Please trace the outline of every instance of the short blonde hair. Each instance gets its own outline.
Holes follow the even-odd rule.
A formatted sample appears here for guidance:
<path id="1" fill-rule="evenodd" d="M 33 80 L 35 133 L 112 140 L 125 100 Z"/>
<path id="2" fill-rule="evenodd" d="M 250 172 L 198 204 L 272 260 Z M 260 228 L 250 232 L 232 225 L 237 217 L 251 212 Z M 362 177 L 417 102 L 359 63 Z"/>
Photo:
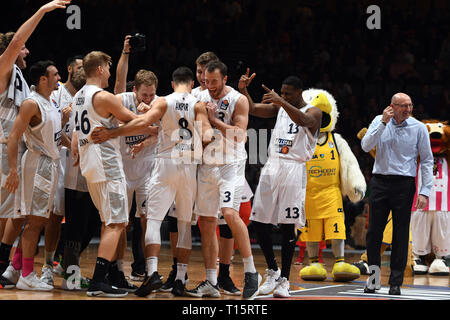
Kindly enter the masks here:
<path id="1" fill-rule="evenodd" d="M 219 60 L 219 59 L 215 53 L 210 51 L 203 53 L 196 59 L 196 64 L 201 66 L 205 65 L 210 62 L 213 61 Z"/>
<path id="2" fill-rule="evenodd" d="M 93 51 L 89 53 L 83 58 L 83 68 L 87 77 L 93 76 L 97 68 L 98 67 L 106 64 L 110 64 L 112 60 L 110 56 L 103 52 L 99 51 Z"/>
<path id="3" fill-rule="evenodd" d="M 6 49 L 13 38 L 15 34 L 15 32 L 8 32 L 6 33 L 0 33 L 0 54 L 4 54 L 3 53 Z"/>
<path id="4" fill-rule="evenodd" d="M 134 85 L 137 89 L 142 85 L 150 86 L 154 84 L 156 89 L 158 86 L 158 80 L 157 76 L 151 71 L 142 69 L 136 73 L 134 80 Z"/>

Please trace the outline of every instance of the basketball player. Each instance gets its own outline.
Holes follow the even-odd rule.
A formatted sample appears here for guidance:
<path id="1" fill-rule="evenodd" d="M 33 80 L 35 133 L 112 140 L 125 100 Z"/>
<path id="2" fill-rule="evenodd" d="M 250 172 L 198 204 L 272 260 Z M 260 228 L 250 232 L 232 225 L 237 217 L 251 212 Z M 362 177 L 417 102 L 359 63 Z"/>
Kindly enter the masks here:
<path id="1" fill-rule="evenodd" d="M 67 137 L 69 126 L 69 119 L 72 108 L 71 105 L 73 97 L 78 90 L 74 87 L 78 84 L 76 82 L 80 77 L 76 78 L 74 86 L 72 79 L 72 74 L 82 68 L 82 56 L 75 56 L 67 59 L 67 67 L 68 77 L 66 83 L 58 83 L 58 89 L 52 92 L 50 99 L 52 103 L 57 109 L 61 116 L 63 129 L 61 138 L 62 143 L 62 147 L 60 151 L 59 166 L 59 174 L 58 185 L 56 190 L 54 206 L 47 223 L 45 227 L 45 232 L 44 237 L 45 241 L 44 262 L 41 275 L 41 280 L 50 285 L 53 285 L 53 263 L 57 246 L 61 233 L 61 222 L 65 214 L 64 205 L 64 175 L 66 164 L 66 155 L 70 141 Z M 81 81 L 82 85 L 78 89 L 84 85 L 85 79 Z"/>
<path id="2" fill-rule="evenodd" d="M 19 186 L 19 175 L 16 162 L 20 139 L 24 133 L 27 149 L 23 155 L 21 175 L 22 180 L 21 193 L 21 214 L 28 218 L 21 238 L 22 262 L 18 261 L 20 254 L 15 254 L 12 265 L 4 272 L 9 272 L 15 277 L 9 277 L 10 281 L 16 280 L 16 288 L 24 290 L 48 291 L 53 289 L 52 285 L 47 284 L 37 277 L 34 271 L 34 256 L 40 233 L 47 222 L 53 207 L 58 178 L 58 166 L 61 144 L 61 115 L 50 101 L 51 92 L 57 89 L 57 83 L 61 79 L 53 61 L 39 61 L 30 68 L 30 77 L 36 89 L 22 103 L 8 139 L 8 162 L 10 171 L 5 184 L 5 189 L 13 194 Z"/>
<path id="3" fill-rule="evenodd" d="M 256 74 L 249 75 L 249 68 L 247 73 L 240 78 L 239 89 L 250 101 L 250 115 L 266 118 L 278 117 L 271 138 L 269 146 L 269 157 L 261 172 L 260 180 L 255 195 L 251 219 L 258 237 L 258 241 L 263 252 L 268 266 L 265 282 L 260 289 L 260 294 L 268 294 L 274 290 L 274 296 L 284 298 L 289 296 L 289 281 L 290 269 L 296 241 L 296 228 L 304 226 L 305 222 L 304 203 L 307 177 L 306 178 L 305 162 L 311 159 L 315 148 L 320 128 L 322 113 L 318 108 L 306 104 L 302 97 L 302 84 L 299 78 L 292 76 L 287 77 L 282 84 L 280 97 L 275 91 L 262 85 L 266 92 L 263 97 L 262 103 L 255 104 L 246 89 Z M 282 236 L 282 271 L 278 268 L 273 250 L 271 235 L 272 227 L 279 224 Z"/>
<path id="4" fill-rule="evenodd" d="M 207 89 L 200 94 L 200 100 L 207 103 L 209 121 L 215 128 L 214 133 L 215 141 L 205 148 L 203 155 L 203 161 L 198 170 L 198 191 L 195 211 L 201 218 L 202 249 L 206 271 L 206 279 L 196 288 L 187 292 L 190 296 L 199 297 L 207 296 L 214 297 L 221 297 L 217 282 L 216 262 L 218 254 L 218 244 L 216 232 L 218 214 L 220 210 L 236 242 L 244 262 L 245 283 L 243 291 L 243 299 L 251 299 L 257 295 L 261 277 L 255 268 L 253 260 L 247 226 L 241 219 L 238 212 L 240 204 L 241 193 L 245 182 L 245 163 L 247 156 L 245 148 L 246 131 L 248 120 L 248 102 L 247 98 L 232 88 L 226 85 L 227 77 L 227 68 L 225 64 L 216 60 L 208 63 L 205 68 L 205 82 Z"/>
<path id="5" fill-rule="evenodd" d="M 160 288 L 162 284 L 158 271 L 158 257 L 160 252 L 161 242 L 160 228 L 162 222 L 173 202 L 176 202 L 177 225 L 178 229 L 177 256 L 177 273 L 175 282 L 171 292 L 178 297 L 184 295 L 186 270 L 192 245 L 191 232 L 191 226 L 192 210 L 197 189 L 196 180 L 197 164 L 201 161 L 202 149 L 201 143 L 209 143 L 208 136 L 204 134 L 211 129 L 207 116 L 205 104 L 200 102 L 190 94 L 194 83 L 192 71 L 186 67 L 179 67 L 172 73 L 172 85 L 174 92 L 167 96 L 158 98 L 153 104 L 151 109 L 139 118 L 113 130 L 97 129 L 93 139 L 98 142 L 111 137 L 138 133 L 160 119 L 160 130 L 158 134 L 158 151 L 155 161 L 154 173 L 150 181 L 150 189 L 147 201 L 147 227 L 145 237 L 145 252 L 148 275 L 141 286 L 134 294 L 143 297 Z M 200 121 L 201 128 L 195 127 L 193 121 Z M 198 135 L 203 132 L 201 140 Z"/>
<path id="6" fill-rule="evenodd" d="M 102 126 L 113 127 L 118 125 L 118 121 L 127 122 L 135 118 L 135 114 L 124 107 L 119 99 L 112 94 L 102 89 L 108 86 L 111 58 L 105 53 L 98 51 L 92 51 L 83 58 L 83 68 L 86 74 L 86 85 L 74 96 L 75 131 L 72 137 L 72 153 L 76 156 L 79 148 L 79 161 L 82 174 L 86 179 L 90 195 L 95 205 L 99 211 L 102 222 L 102 229 L 95 270 L 87 292 L 87 296 L 123 297 L 127 295 L 127 291 L 114 287 L 106 280 L 106 276 L 110 269 L 111 262 L 116 260 L 118 244 L 122 233 L 128 221 L 128 206 L 125 176 L 123 170 L 120 150 L 119 139 L 115 139 L 99 144 L 94 144 L 91 139 L 91 134 L 95 127 Z"/>
<path id="7" fill-rule="evenodd" d="M 0 108 L 1 112 L 0 121 L 0 137 L 2 141 L 0 158 L 2 170 L 1 181 L 2 187 L 9 172 L 7 156 L 7 148 L 6 139 L 8 138 L 12 125 L 16 118 L 19 107 L 24 99 L 28 97 L 30 93 L 28 85 L 23 76 L 21 70 L 26 69 L 26 61 L 25 59 L 29 52 L 25 45 L 26 42 L 38 24 L 45 14 L 59 8 L 65 8 L 71 1 L 57 1 L 55 0 L 48 3 L 39 8 L 35 14 L 30 18 L 14 33 L 0 34 Z M 0 196 L 0 219 L 4 220 L 8 219 L 4 231 L 1 235 L 2 239 L 0 246 L 0 275 L 4 272 L 8 266 L 10 253 L 13 245 L 19 234 L 25 220 L 20 215 L 20 190 L 10 195 L 3 187 Z M 22 140 L 19 144 L 17 164 L 19 171 L 21 167 L 20 163 L 22 155 L 25 150 L 25 145 Z M 4 287 L 15 287 L 12 283 L 0 276 L 0 284 Z"/>
<path id="8" fill-rule="evenodd" d="M 120 136 L 120 148 L 127 185 L 128 207 L 131 211 L 133 196 L 136 200 L 136 216 L 130 219 L 144 217 L 146 213 L 146 201 L 148 193 L 149 183 L 153 168 L 156 143 L 156 136 L 152 136 L 153 139 L 148 139 L 149 135 Z M 128 66 L 128 59 L 130 51 L 129 40 L 130 36 L 126 36 L 122 53 L 119 60 L 116 72 L 115 95 L 121 99 L 123 106 L 136 114 L 140 114 L 138 107 L 142 102 L 148 106 L 157 98 L 156 91 L 158 80 L 156 76 L 153 72 L 146 70 L 139 70 L 135 76 L 133 90 L 132 92 L 125 92 L 126 88 L 126 81 Z M 119 280 L 122 284 L 121 288 L 127 287 L 127 291 L 132 292 L 136 291 L 137 287 L 126 281 L 123 270 L 123 257 L 127 246 L 126 235 L 126 230 L 123 232 L 119 247 L 117 261 L 112 269 L 118 269 L 109 275 Z M 145 141 L 146 146 L 139 153 L 135 154 L 131 152 L 134 145 L 139 144 Z M 140 219 L 142 224 L 142 229 L 146 230 L 145 219 Z M 143 235 L 140 241 L 144 242 Z"/>
<path id="9" fill-rule="evenodd" d="M 167 218 L 169 226 L 169 234 L 172 251 L 173 259 L 172 269 L 166 281 L 158 291 L 167 292 L 172 290 L 177 272 L 176 266 L 177 266 L 176 248 L 176 244 L 178 240 L 177 221 L 176 219 L 175 204 L 169 211 Z M 197 98 L 199 97 L 199 93 L 207 89 L 205 83 L 204 75 L 205 69 L 206 64 L 211 61 L 215 60 L 219 60 L 215 53 L 209 51 L 201 54 L 196 60 L 196 78 L 199 84 L 196 88 L 192 89 L 191 94 Z M 193 220 L 192 224 L 194 225 L 198 223 L 198 217 L 193 214 Z M 186 275 L 186 281 L 188 281 L 187 273 Z"/>

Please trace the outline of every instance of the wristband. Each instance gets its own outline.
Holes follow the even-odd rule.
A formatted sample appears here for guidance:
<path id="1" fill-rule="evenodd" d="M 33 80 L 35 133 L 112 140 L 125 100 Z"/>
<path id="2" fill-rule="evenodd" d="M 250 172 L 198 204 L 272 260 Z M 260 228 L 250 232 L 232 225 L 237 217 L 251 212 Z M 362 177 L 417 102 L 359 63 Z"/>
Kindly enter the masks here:
<path id="1" fill-rule="evenodd" d="M 122 54 L 128 55 L 130 52 L 128 52 L 122 51 Z"/>

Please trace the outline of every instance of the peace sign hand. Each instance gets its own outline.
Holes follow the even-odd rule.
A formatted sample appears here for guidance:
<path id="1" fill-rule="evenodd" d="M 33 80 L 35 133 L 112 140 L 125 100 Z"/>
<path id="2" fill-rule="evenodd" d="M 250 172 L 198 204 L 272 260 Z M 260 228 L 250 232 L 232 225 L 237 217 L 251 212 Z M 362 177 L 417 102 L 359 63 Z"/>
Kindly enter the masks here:
<path id="1" fill-rule="evenodd" d="M 249 78 L 249 72 L 250 72 L 249 68 L 247 68 L 246 72 L 247 73 L 241 76 L 239 81 L 238 86 L 239 91 L 242 91 L 246 89 L 246 87 L 248 87 L 253 79 L 256 75 L 256 73 L 253 73 Z"/>

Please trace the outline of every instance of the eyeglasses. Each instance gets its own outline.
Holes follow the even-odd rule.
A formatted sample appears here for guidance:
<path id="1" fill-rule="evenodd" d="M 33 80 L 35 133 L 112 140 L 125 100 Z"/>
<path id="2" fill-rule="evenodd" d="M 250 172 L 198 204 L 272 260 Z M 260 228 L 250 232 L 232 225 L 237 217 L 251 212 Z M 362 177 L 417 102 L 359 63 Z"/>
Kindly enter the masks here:
<path id="1" fill-rule="evenodd" d="M 395 105 L 406 108 L 413 108 L 414 106 L 412 103 L 408 104 L 404 104 L 392 103 Z"/>

